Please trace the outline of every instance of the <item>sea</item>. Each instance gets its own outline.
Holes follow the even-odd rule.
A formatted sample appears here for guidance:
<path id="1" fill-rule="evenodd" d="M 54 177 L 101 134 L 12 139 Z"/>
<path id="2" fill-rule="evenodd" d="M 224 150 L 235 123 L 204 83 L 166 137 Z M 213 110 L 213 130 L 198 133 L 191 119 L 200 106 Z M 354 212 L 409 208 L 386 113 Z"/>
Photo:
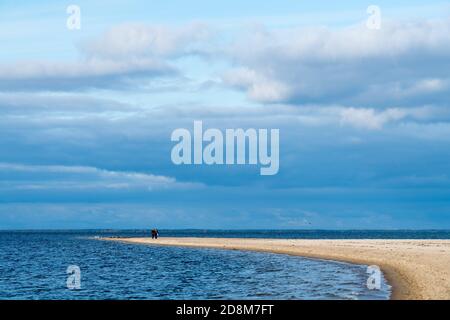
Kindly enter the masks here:
<path id="1" fill-rule="evenodd" d="M 370 274 L 367 266 L 278 254 L 231 250 L 172 247 L 130 244 L 98 240 L 102 237 L 141 237 L 150 235 L 149 230 L 36 230 L 8 231 L 0 231 L 0 300 L 31 300 L 119 300 L 126 299 L 145 300 L 166 299 L 170 300 L 191 299 L 244 299 L 343 300 L 382 300 L 391 298 L 391 287 L 382 274 L 380 284 L 377 288 L 369 288 L 367 284 Z M 360 230 L 341 231 L 335 230 L 160 230 L 160 237 L 222 237 L 245 238 L 328 239 L 450 239 L 450 231 L 434 230 L 417 231 L 409 230 L 382 231 Z"/>

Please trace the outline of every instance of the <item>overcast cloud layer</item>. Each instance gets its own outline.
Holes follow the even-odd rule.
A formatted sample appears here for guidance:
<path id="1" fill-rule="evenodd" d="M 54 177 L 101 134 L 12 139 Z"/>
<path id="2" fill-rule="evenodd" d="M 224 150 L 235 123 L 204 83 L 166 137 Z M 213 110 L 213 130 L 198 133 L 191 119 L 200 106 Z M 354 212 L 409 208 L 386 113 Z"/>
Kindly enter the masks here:
<path id="1" fill-rule="evenodd" d="M 130 13 L 117 7 L 106 21 L 86 15 L 80 33 L 49 27 L 48 33 L 36 34 L 26 28 L 17 34 L 3 30 L 0 35 L 15 40 L 0 57 L 0 220 L 0 228 L 147 227 L 155 224 L 168 228 L 450 228 L 450 105 L 450 12 L 439 4 L 429 7 L 435 15 L 390 16 L 382 21 L 381 30 L 367 29 L 365 8 L 349 8 L 332 14 L 342 16 L 340 23 L 279 23 L 293 20 L 287 3 L 284 12 L 274 3 L 278 15 L 261 7 L 260 15 L 250 18 L 215 17 L 216 13 L 203 11 L 201 20 L 184 6 L 186 19 L 162 21 L 145 17 L 152 11 Z M 170 134 L 176 127 L 192 130 L 193 120 L 202 120 L 206 128 L 280 128 L 280 173 L 271 177 L 261 177 L 257 166 L 174 166 L 170 160 Z M 66 45 L 65 49 L 39 47 L 35 42 L 42 38 L 48 41 Z M 328 17 L 329 7 L 309 8 L 315 16 Z M 361 10 L 360 19 L 348 18 L 347 13 Z M 92 21 L 103 24 L 94 28 Z M 50 2 L 43 5 L 53 8 Z"/>

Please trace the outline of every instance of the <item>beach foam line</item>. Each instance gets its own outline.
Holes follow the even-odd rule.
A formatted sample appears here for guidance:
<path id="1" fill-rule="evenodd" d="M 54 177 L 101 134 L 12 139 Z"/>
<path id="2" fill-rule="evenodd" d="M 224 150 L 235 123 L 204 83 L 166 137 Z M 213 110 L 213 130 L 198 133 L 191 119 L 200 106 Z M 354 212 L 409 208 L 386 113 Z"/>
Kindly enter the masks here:
<path id="1" fill-rule="evenodd" d="M 166 238 L 162 237 L 155 240 L 148 238 L 102 238 L 102 240 L 115 241 L 137 244 L 207 248 L 235 250 L 245 250 L 285 254 L 368 265 L 376 265 L 380 267 L 392 289 L 391 299 L 412 300 L 439 299 L 450 300 L 450 240 L 356 240 L 276 239 L 216 238 Z"/>

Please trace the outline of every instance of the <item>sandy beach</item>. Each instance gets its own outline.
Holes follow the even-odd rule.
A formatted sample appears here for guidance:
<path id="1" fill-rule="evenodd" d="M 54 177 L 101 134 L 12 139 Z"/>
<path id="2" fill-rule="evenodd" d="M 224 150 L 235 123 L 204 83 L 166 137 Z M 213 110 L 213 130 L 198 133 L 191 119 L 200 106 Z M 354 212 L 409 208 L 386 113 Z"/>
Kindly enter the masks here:
<path id="1" fill-rule="evenodd" d="M 156 241 L 149 238 L 106 238 L 102 240 L 118 241 L 137 244 L 212 248 L 235 250 L 245 250 L 278 253 L 370 265 L 376 265 L 380 267 L 392 288 L 392 299 L 450 299 L 450 240 L 331 240 L 265 239 L 208 238 L 160 238 Z"/>

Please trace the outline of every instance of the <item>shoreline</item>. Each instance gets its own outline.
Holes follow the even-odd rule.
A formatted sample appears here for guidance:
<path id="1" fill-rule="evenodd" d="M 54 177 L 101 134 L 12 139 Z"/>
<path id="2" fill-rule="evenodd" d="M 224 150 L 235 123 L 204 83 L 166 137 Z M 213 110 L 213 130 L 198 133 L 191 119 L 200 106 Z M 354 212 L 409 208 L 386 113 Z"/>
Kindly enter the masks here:
<path id="1" fill-rule="evenodd" d="M 283 254 L 366 265 L 376 265 L 380 267 L 388 283 L 391 287 L 391 300 L 405 300 L 450 299 L 450 240 L 333 240 L 287 239 L 207 238 L 167 238 L 161 237 L 155 241 L 150 238 L 99 238 L 102 240 L 136 244 L 220 249 L 253 251 Z"/>

